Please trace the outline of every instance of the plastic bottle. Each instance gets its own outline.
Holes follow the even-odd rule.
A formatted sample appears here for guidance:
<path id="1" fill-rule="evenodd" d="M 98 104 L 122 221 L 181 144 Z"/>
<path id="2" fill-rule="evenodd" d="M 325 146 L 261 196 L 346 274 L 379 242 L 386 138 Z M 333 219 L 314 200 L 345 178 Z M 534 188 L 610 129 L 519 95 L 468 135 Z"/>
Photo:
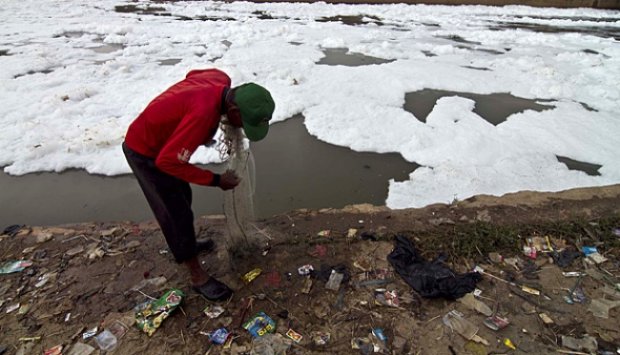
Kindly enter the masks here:
<path id="1" fill-rule="evenodd" d="M 338 290 L 343 279 L 344 275 L 344 274 L 336 272 L 335 270 L 332 270 L 330 277 L 325 286 L 328 289 L 336 291 Z"/>
<path id="2" fill-rule="evenodd" d="M 117 340 L 116 336 L 106 329 L 95 337 L 95 341 L 99 347 L 102 351 L 111 351 L 115 349 L 117 345 Z"/>

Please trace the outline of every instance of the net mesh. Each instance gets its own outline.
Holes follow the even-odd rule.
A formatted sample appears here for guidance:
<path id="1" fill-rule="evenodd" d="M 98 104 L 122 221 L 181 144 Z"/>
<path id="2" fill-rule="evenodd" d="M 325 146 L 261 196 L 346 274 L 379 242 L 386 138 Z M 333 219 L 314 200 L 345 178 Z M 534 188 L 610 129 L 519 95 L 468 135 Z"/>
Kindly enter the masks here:
<path id="1" fill-rule="evenodd" d="M 253 200 L 255 187 L 254 160 L 249 145 L 245 139 L 241 128 L 236 128 L 230 125 L 222 124 L 222 132 L 218 149 L 222 160 L 228 162 L 227 168 L 234 171 L 240 179 L 239 185 L 232 190 L 224 191 L 224 211 L 229 232 L 228 249 L 236 254 L 243 254 L 260 245 L 260 238 L 254 231 L 253 222 L 255 218 Z"/>

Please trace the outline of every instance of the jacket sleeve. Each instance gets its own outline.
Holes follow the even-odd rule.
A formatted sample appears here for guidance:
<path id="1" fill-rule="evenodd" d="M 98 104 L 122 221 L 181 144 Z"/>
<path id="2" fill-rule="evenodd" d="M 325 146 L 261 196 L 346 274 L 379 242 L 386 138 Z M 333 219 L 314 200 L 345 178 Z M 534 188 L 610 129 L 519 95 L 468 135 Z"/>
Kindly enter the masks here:
<path id="1" fill-rule="evenodd" d="M 195 112 L 191 112 L 185 115 L 156 158 L 155 163 L 158 168 L 166 173 L 174 176 L 188 182 L 203 185 L 212 185 L 214 178 L 214 174 L 209 170 L 199 168 L 189 163 L 190 157 L 200 145 L 204 143 L 213 125 L 216 125 L 219 121 L 219 117 L 206 117 L 202 114 Z"/>

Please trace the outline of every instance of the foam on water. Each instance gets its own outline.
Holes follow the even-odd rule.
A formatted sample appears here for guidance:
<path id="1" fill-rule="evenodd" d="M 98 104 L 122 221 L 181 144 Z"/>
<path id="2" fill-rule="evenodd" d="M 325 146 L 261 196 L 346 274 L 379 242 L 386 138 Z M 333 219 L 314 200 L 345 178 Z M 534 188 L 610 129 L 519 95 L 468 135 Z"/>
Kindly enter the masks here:
<path id="1" fill-rule="evenodd" d="M 408 181 L 391 181 L 386 203 L 393 208 L 415 207 L 466 198 L 481 193 L 498 195 L 519 190 L 553 191 L 575 187 L 620 183 L 620 146 L 617 134 L 620 130 L 620 47 L 617 40 L 620 23 L 616 12 L 590 9 L 554 9 L 519 7 L 394 5 L 268 4 L 206 2 L 140 3 L 124 6 L 110 0 L 96 2 L 5 0 L 0 12 L 4 24 L 0 29 L 0 84 L 4 96 L 0 108 L 0 166 L 11 175 L 76 168 L 103 175 L 116 175 L 130 172 L 119 148 L 127 127 L 153 97 L 195 68 L 218 67 L 229 73 L 236 85 L 251 80 L 269 87 L 277 103 L 274 122 L 303 113 L 308 131 L 320 140 L 359 151 L 396 153 L 422 166 L 411 173 Z M 476 113 L 475 102 L 460 93 L 487 95 L 503 93 L 554 107 L 541 111 L 527 110 L 514 113 L 495 126 Z M 426 90 L 444 90 L 457 95 L 439 98 L 423 123 L 404 108 L 406 94 Z M 380 63 L 358 66 L 320 65 L 324 52 L 341 48 L 365 57 L 383 59 Z M 557 156 L 600 166 L 597 176 L 568 168 Z M 192 158 L 194 162 L 218 162 L 218 153 L 202 148 Z"/>

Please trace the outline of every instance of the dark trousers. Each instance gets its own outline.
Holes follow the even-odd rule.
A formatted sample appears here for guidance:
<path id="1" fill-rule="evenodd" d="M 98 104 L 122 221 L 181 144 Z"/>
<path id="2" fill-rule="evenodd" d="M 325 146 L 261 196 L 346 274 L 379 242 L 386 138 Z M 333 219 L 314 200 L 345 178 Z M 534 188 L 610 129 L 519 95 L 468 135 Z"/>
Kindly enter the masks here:
<path id="1" fill-rule="evenodd" d="M 126 158 L 157 220 L 168 245 L 175 259 L 179 263 L 185 262 L 197 255 L 193 212 L 191 208 L 192 198 L 192 192 L 189 183 L 163 172 L 156 167 L 154 159 L 140 154 L 130 149 L 123 143 L 122 147 Z"/>

